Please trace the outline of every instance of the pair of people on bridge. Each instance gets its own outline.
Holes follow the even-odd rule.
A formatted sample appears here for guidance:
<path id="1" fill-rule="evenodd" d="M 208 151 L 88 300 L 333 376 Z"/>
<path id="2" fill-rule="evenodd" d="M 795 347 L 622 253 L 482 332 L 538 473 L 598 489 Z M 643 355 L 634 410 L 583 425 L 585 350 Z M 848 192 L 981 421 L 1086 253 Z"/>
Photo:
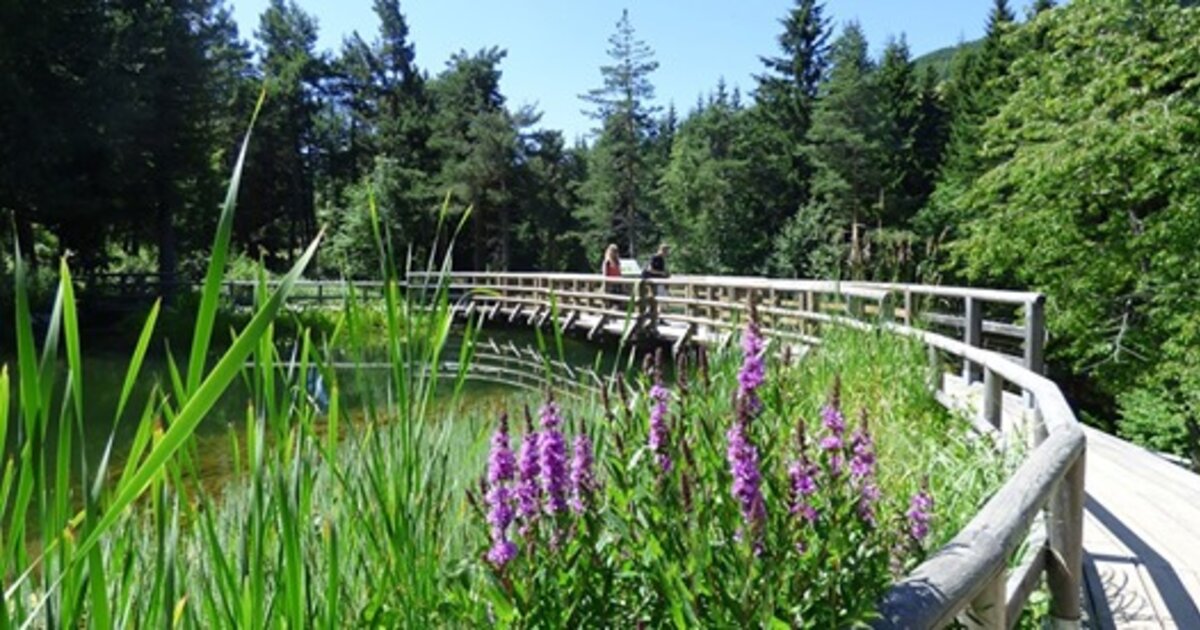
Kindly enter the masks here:
<path id="1" fill-rule="evenodd" d="M 665 278 L 670 276 L 667 268 L 666 259 L 670 251 L 670 246 L 664 243 L 660 245 L 656 253 L 651 256 L 647 268 L 642 271 L 642 278 Z M 618 245 L 610 244 L 606 249 L 604 259 L 602 263 L 602 274 L 607 277 L 621 277 L 621 268 Z"/>
<path id="2" fill-rule="evenodd" d="M 660 245 L 657 251 L 649 260 L 647 267 L 641 271 L 643 279 L 656 279 L 669 277 L 666 260 L 670 250 L 669 246 L 665 243 Z M 605 277 L 613 277 L 618 278 L 622 276 L 621 265 L 617 244 L 611 244 L 606 248 L 602 266 L 602 272 Z M 621 285 L 613 284 L 608 287 L 609 293 L 625 293 Z"/>

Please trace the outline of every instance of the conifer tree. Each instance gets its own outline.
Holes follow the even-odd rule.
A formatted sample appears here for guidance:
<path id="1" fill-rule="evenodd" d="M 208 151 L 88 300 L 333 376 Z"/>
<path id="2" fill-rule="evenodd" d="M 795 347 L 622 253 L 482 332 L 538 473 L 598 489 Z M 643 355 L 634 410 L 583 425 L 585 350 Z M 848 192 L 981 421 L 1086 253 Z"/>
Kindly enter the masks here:
<path id="1" fill-rule="evenodd" d="M 691 113 L 680 129 L 671 152 L 671 159 L 661 179 L 660 192 L 664 207 L 662 226 L 669 240 L 676 245 L 674 255 L 680 268 L 697 273 L 753 273 L 760 261 L 758 257 L 764 241 L 769 242 L 763 230 L 753 229 L 747 150 L 745 142 L 748 117 L 738 101 L 730 95 L 722 81 L 700 109 Z"/>
<path id="2" fill-rule="evenodd" d="M 809 221 L 808 215 L 821 215 L 838 231 L 833 234 L 833 245 L 841 248 L 844 253 L 832 268 L 819 269 L 822 275 L 841 275 L 845 273 L 844 263 L 849 263 L 854 274 L 860 272 L 867 256 L 863 234 L 867 228 L 881 220 L 880 198 L 883 188 L 880 145 L 881 125 L 874 64 L 869 56 L 866 37 L 858 23 L 850 22 L 832 46 L 829 79 L 822 87 L 820 100 L 814 114 L 814 122 L 810 141 L 816 169 L 813 181 L 813 199 L 795 220 L 799 223 Z"/>
<path id="3" fill-rule="evenodd" d="M 756 124 L 751 131 L 755 155 L 753 161 L 753 185 L 760 195 L 755 214 L 761 224 L 779 224 L 791 217 L 810 197 L 814 166 L 806 148 L 813 123 L 813 112 L 820 85 L 828 69 L 830 27 L 821 2 L 814 0 L 797 0 L 787 16 L 780 21 L 784 31 L 777 37 L 781 56 L 761 58 L 768 72 L 757 76 L 756 105 L 754 109 Z"/>
<path id="4" fill-rule="evenodd" d="M 318 111 L 316 91 L 326 72 L 325 62 L 315 51 L 317 32 L 316 21 L 291 0 L 272 0 L 262 17 L 256 35 L 261 43 L 260 70 L 266 82 L 270 106 L 264 108 L 255 130 L 255 138 L 246 170 L 243 199 L 235 227 L 240 240 L 253 256 L 267 251 L 269 263 L 281 265 L 290 260 L 298 249 L 316 234 L 314 171 L 315 118 Z"/>
<path id="5" fill-rule="evenodd" d="M 626 9 L 616 26 L 616 32 L 610 37 L 608 53 L 612 63 L 601 67 L 604 84 L 581 97 L 594 108 L 588 113 L 599 122 L 598 137 L 593 148 L 584 193 L 586 199 L 581 216 L 587 226 L 586 243 L 589 251 L 598 255 L 607 242 L 620 242 L 626 256 L 635 256 L 653 237 L 650 221 L 652 200 L 651 189 L 656 178 L 646 160 L 646 149 L 654 128 L 654 89 L 649 77 L 658 67 L 650 47 L 637 37 Z"/>
<path id="6" fill-rule="evenodd" d="M 915 72 L 906 41 L 902 38 L 890 41 L 885 48 L 875 82 L 879 99 L 882 184 L 880 220 L 887 227 L 902 227 L 924 201 L 928 186 L 915 152 L 920 121 L 920 96 L 916 82 Z"/>

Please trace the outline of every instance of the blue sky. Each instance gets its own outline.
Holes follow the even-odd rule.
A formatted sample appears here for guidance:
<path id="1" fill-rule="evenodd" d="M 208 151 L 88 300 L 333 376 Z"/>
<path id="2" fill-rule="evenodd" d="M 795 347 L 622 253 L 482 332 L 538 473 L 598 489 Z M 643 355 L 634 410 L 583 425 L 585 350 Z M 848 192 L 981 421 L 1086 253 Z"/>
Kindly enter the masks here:
<path id="1" fill-rule="evenodd" d="M 419 66 L 433 75 L 442 70 L 451 53 L 496 45 L 509 51 L 502 65 L 502 88 L 511 105 L 534 104 L 543 112 L 542 126 L 564 130 L 568 140 L 587 133 L 593 123 L 581 113 L 583 105 L 577 96 L 600 84 L 599 66 L 606 62 L 607 39 L 625 7 L 639 35 L 654 49 L 660 68 L 651 78 L 657 90 L 657 105 L 674 102 L 682 114 L 721 79 L 748 92 L 755 86 L 751 75 L 761 71 L 759 56 L 776 54 L 780 19 L 793 6 L 791 0 L 644 0 L 639 3 L 591 0 L 402 0 Z M 825 8 L 836 26 L 853 19 L 861 22 L 876 54 L 889 37 L 904 34 L 915 56 L 980 35 L 992 0 L 830 0 Z M 317 18 L 320 29 L 319 48 L 337 51 L 344 36 L 357 30 L 370 42 L 379 27 L 369 0 L 296 0 L 302 8 Z M 231 0 L 242 37 L 251 38 L 268 0 Z M 1013 2 L 1022 15 L 1027 2 Z"/>

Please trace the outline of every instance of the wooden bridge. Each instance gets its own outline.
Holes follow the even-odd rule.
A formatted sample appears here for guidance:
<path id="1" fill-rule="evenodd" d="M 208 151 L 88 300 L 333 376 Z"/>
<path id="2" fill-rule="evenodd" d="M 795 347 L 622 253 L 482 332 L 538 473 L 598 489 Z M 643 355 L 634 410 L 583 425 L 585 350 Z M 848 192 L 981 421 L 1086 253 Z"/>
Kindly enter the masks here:
<path id="1" fill-rule="evenodd" d="M 1025 458 L 1002 487 L 952 541 L 892 588 L 882 605 L 881 627 L 910 628 L 940 627 L 957 620 L 971 627 L 1007 628 L 1014 625 L 1032 593 L 1044 584 L 1050 595 L 1050 615 L 1056 627 L 1200 627 L 1200 477 L 1122 440 L 1082 427 L 1058 387 L 1043 376 L 1044 298 L 1036 293 L 898 284 L 685 276 L 653 281 L 569 274 L 465 273 L 441 275 L 411 274 L 408 288 L 447 286 L 459 313 L 509 322 L 577 329 L 588 335 L 611 334 L 626 340 L 648 336 L 671 341 L 677 348 L 687 343 L 728 344 L 745 320 L 750 300 L 756 301 L 765 334 L 802 351 L 818 343 L 825 326 L 880 327 L 921 340 L 929 350 L 931 385 L 942 404 L 964 412 L 982 434 L 993 436 L 1001 449 L 1025 442 Z"/>
<path id="2" fill-rule="evenodd" d="M 919 339 L 929 350 L 930 385 L 943 405 L 963 411 L 980 433 L 992 436 L 1001 449 L 1026 441 L 1025 458 L 1008 480 L 951 542 L 893 587 L 883 602 L 881 628 L 937 628 L 957 620 L 971 627 L 1007 628 L 1015 624 L 1032 593 L 1044 584 L 1050 596 L 1049 613 L 1056 627 L 1200 627 L 1200 477 L 1124 441 L 1081 426 L 1058 387 L 1043 376 L 1044 298 L 1035 293 L 899 284 L 686 276 L 653 281 L 574 274 L 470 273 L 408 275 L 407 290 L 447 286 L 458 314 L 534 326 L 555 325 L 594 337 L 605 333 L 627 341 L 650 337 L 671 342 L 677 349 L 689 343 L 727 344 L 738 334 L 752 299 L 756 301 L 765 334 L 801 352 L 820 343 L 822 330 L 831 325 L 885 330 Z M 556 375 L 536 376 L 545 364 L 507 349 L 485 347 L 481 378 L 539 388 Z M 338 304 L 352 291 L 366 300 L 384 295 L 382 283 L 302 282 L 293 303 Z M 253 283 L 230 282 L 223 287 L 227 302 L 237 307 L 253 303 Z"/>

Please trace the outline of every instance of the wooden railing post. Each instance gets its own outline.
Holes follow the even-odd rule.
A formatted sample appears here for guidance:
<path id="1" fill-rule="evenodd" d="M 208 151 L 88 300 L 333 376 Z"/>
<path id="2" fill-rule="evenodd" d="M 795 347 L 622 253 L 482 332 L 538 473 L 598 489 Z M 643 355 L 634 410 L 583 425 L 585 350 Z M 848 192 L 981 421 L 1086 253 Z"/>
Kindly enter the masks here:
<path id="1" fill-rule="evenodd" d="M 1085 448 L 1061 481 L 1050 502 L 1048 520 L 1050 552 L 1047 569 L 1047 583 L 1050 594 L 1050 616 L 1055 626 L 1061 628 L 1079 628 L 1081 615 L 1081 596 L 1084 490 L 1086 455 Z"/>
<path id="2" fill-rule="evenodd" d="M 1025 309 L 1024 359 L 1026 368 L 1037 374 L 1042 374 L 1044 370 L 1044 346 L 1046 335 L 1045 331 L 1044 296 L 1039 294 L 1035 299 L 1026 302 Z M 1024 401 L 1027 407 L 1032 407 L 1034 403 L 1033 397 L 1027 393 L 1024 397 Z"/>
<path id="3" fill-rule="evenodd" d="M 928 386 L 931 392 L 936 393 L 941 390 L 943 377 L 940 359 L 937 348 L 931 344 L 927 345 L 928 359 Z"/>
<path id="4" fill-rule="evenodd" d="M 980 301 L 973 297 L 966 297 L 965 301 L 964 342 L 970 347 L 980 347 L 982 340 L 982 310 Z M 963 378 L 969 384 L 978 381 L 980 375 L 979 366 L 967 358 L 963 358 Z"/>
<path id="5" fill-rule="evenodd" d="M 903 294 L 904 324 L 911 327 L 914 321 L 914 317 L 913 310 L 914 306 L 913 295 L 911 291 L 906 289 Z"/>
<path id="6" fill-rule="evenodd" d="M 1007 576 L 1007 571 L 1001 570 L 997 576 L 993 578 L 979 595 L 972 601 L 970 606 L 960 618 L 968 628 L 976 628 L 1000 630 L 1007 630 L 1008 626 L 1006 618 Z"/>
<path id="7" fill-rule="evenodd" d="M 980 413 L 982 419 L 997 430 L 1001 430 L 1002 412 L 1002 398 L 1003 394 L 1001 378 L 989 367 L 984 369 L 984 379 L 983 398 Z"/>

